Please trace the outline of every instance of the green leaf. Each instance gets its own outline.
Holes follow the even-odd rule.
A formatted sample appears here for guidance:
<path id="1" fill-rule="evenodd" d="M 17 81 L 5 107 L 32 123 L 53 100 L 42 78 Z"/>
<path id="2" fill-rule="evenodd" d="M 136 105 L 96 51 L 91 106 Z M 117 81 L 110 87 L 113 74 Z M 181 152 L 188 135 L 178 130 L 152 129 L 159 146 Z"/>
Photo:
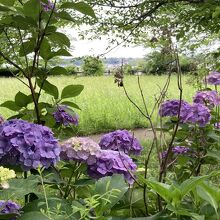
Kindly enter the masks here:
<path id="1" fill-rule="evenodd" d="M 34 52 L 35 44 L 35 40 L 36 39 L 32 38 L 28 41 L 27 41 L 20 45 L 19 56 L 21 56 L 21 57 L 26 55 L 32 52 Z"/>
<path id="2" fill-rule="evenodd" d="M 214 186 L 203 184 L 199 186 L 197 186 L 197 192 L 200 197 L 206 201 L 215 209 L 215 214 L 216 212 L 217 219 L 219 219 L 218 210 L 218 206 L 219 200 L 218 198 L 220 194 L 219 189 Z"/>
<path id="3" fill-rule="evenodd" d="M 15 217 L 18 217 L 18 214 L 10 213 L 6 214 L 0 214 L 0 218 L 1 220 L 5 219 L 9 220 L 10 219 L 18 219 Z"/>
<path id="4" fill-rule="evenodd" d="M 180 186 L 181 194 L 182 198 L 184 196 L 196 187 L 199 183 L 208 178 L 209 178 L 209 175 L 205 175 L 207 176 L 191 177 L 190 179 L 186 180 L 183 182 L 182 182 Z"/>
<path id="5" fill-rule="evenodd" d="M 69 98 L 78 96 L 81 93 L 84 88 L 84 86 L 82 85 L 69 85 L 67 86 L 62 90 L 61 99 Z"/>
<path id="6" fill-rule="evenodd" d="M 65 68 L 59 66 L 57 66 L 53 68 L 49 71 L 50 76 L 51 75 L 67 75 L 67 72 Z"/>
<path id="7" fill-rule="evenodd" d="M 90 17 L 96 18 L 94 11 L 91 6 L 90 6 L 84 2 L 72 3 L 74 2 L 65 2 L 67 3 L 63 3 L 61 6 L 61 8 L 73 9 L 78 11 L 84 14 L 85 15 L 92 16 Z"/>
<path id="8" fill-rule="evenodd" d="M 75 22 L 75 18 L 74 20 L 66 11 L 63 11 L 56 13 L 56 16 L 64 20 Z"/>
<path id="9" fill-rule="evenodd" d="M 95 189 L 93 193 L 93 195 L 99 194 L 100 195 L 106 195 L 103 197 L 110 201 L 110 203 L 105 203 L 104 206 L 104 210 L 107 210 L 111 208 L 122 198 L 126 191 L 127 191 L 128 187 L 124 180 L 124 177 L 121 175 L 117 175 L 119 174 L 109 177 L 105 177 L 98 180 L 95 185 Z M 107 194 L 105 193 L 108 192 Z"/>
<path id="10" fill-rule="evenodd" d="M 72 102 L 66 101 L 62 102 L 61 104 L 69 106 L 73 108 L 81 110 L 79 106 L 76 104 Z"/>
<path id="11" fill-rule="evenodd" d="M 44 39 L 41 44 L 40 51 L 40 55 L 43 59 L 47 61 L 47 60 L 51 59 L 49 58 L 51 55 L 51 47 L 49 43 L 49 41 L 44 38 Z"/>
<path id="12" fill-rule="evenodd" d="M 9 198 L 13 195 L 13 198 L 17 198 L 18 199 L 22 198 L 26 195 L 30 193 L 41 194 L 36 190 L 38 189 L 37 187 L 39 183 L 39 181 L 38 176 L 31 175 L 26 179 L 18 178 L 20 179 L 12 179 L 8 181 L 10 187 L 1 192 L 2 193 L 7 194 Z"/>
<path id="13" fill-rule="evenodd" d="M 42 81 L 41 79 L 37 79 L 37 83 L 39 87 L 42 87 L 42 91 L 43 90 L 48 94 L 52 95 L 55 99 L 58 99 L 59 95 L 59 92 L 57 87 L 46 80 Z"/>
<path id="14" fill-rule="evenodd" d="M 0 107 L 4 107 L 9 109 L 13 111 L 18 111 L 22 108 L 18 106 L 17 106 L 15 102 L 13 101 L 7 101 L 3 103 L 0 105 Z"/>
<path id="15" fill-rule="evenodd" d="M 66 45 L 64 46 L 70 47 L 70 41 L 68 37 L 64 34 L 59 32 L 54 32 L 56 33 L 53 33 L 47 36 L 52 42 L 56 43 L 61 46 Z"/>
<path id="16" fill-rule="evenodd" d="M 25 107 L 30 103 L 32 102 L 32 98 L 31 100 L 30 96 L 28 96 L 23 93 L 19 91 L 16 95 L 15 98 L 15 102 L 17 106 L 21 107 Z"/>
<path id="17" fill-rule="evenodd" d="M 38 0 L 29 0 L 29 1 L 25 3 L 23 7 L 24 9 L 24 15 L 28 17 L 32 17 L 34 20 L 38 20 L 37 19 L 40 13 L 41 8 L 40 5 L 40 1 Z"/>
<path id="18" fill-rule="evenodd" d="M 13 22 L 15 22 L 17 26 L 21 29 L 26 29 L 31 26 L 32 27 L 37 27 L 37 23 L 30 17 L 24 17 L 20 15 L 16 15 L 18 16 L 13 16 L 12 18 Z"/>
<path id="19" fill-rule="evenodd" d="M 38 211 L 32 211 L 34 212 L 29 212 L 25 213 L 19 218 L 17 219 L 20 220 L 31 220 L 29 219 L 34 220 L 49 220 L 49 218 L 48 218 L 40 212 Z"/>
<path id="20" fill-rule="evenodd" d="M 173 198 L 171 191 L 171 186 L 167 184 L 155 181 L 146 180 L 147 185 L 163 198 L 163 199 L 169 203 L 173 199 L 172 196 Z"/>
<path id="21" fill-rule="evenodd" d="M 0 0 L 0 4 L 2 4 L 8 6 L 13 6 L 15 2 L 15 0 Z"/>
<path id="22" fill-rule="evenodd" d="M 3 6 L 0 5 L 0 11 L 7 12 L 7 11 L 11 11 L 11 9 L 7 7 Z M 2 23 L 2 22 L 1 21 L 1 23 Z"/>
<path id="23" fill-rule="evenodd" d="M 55 52 L 51 52 L 49 57 L 48 60 L 56 56 L 72 56 L 67 50 L 63 49 L 59 49 L 59 50 Z"/>

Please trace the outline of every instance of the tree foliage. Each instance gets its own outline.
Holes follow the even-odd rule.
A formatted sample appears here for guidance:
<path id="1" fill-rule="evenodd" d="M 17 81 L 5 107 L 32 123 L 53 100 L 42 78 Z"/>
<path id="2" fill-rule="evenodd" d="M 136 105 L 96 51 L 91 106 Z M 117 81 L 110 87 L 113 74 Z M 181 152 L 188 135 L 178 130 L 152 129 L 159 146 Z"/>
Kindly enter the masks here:
<path id="1" fill-rule="evenodd" d="M 98 59 L 100 58 L 89 56 L 88 56 L 84 58 L 82 68 L 84 74 L 87 75 L 96 76 L 103 75 L 104 73 L 104 66 L 102 60 Z"/>

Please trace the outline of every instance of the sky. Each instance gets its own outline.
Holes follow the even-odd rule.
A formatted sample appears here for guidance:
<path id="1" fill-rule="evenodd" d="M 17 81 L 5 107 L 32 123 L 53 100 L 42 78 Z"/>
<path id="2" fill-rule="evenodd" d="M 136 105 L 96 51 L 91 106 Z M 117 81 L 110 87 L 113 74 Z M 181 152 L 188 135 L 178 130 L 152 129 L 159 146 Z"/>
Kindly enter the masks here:
<path id="1" fill-rule="evenodd" d="M 103 36 L 102 35 L 101 40 L 79 40 L 79 38 L 74 30 L 74 29 L 69 28 L 62 31 L 64 31 L 70 37 L 71 41 L 72 50 L 71 55 L 72 53 L 73 57 L 78 57 L 88 55 L 98 56 L 107 52 L 106 48 L 109 46 L 107 39 L 107 37 Z M 150 52 L 150 49 L 147 49 L 141 46 L 129 45 L 129 47 L 124 47 L 120 45 L 103 56 L 107 58 L 109 57 L 126 58 L 141 58 L 145 55 Z"/>

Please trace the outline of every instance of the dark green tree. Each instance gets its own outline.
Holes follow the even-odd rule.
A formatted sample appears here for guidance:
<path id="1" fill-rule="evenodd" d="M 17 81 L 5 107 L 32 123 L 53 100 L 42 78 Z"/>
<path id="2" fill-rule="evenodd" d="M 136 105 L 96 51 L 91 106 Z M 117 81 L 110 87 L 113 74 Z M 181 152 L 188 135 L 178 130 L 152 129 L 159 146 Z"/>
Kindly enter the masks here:
<path id="1" fill-rule="evenodd" d="M 86 57 L 85 57 L 83 62 L 82 69 L 84 74 L 87 75 L 96 76 L 103 75 L 104 73 L 104 66 L 102 60 L 101 61 L 98 57 L 88 56 Z"/>

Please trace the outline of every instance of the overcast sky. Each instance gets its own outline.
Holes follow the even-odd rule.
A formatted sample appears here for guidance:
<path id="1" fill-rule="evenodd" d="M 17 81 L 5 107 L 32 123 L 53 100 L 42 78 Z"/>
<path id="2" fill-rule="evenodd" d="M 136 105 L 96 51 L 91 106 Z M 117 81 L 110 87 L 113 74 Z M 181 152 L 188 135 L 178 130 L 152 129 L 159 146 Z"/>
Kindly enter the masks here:
<path id="1" fill-rule="evenodd" d="M 105 53 L 107 52 L 106 47 L 107 49 L 108 45 L 107 37 L 102 36 L 102 40 L 81 40 L 77 37 L 77 33 L 73 30 L 75 29 L 67 28 L 69 29 L 62 30 L 70 37 L 71 41 L 71 46 L 73 47 L 73 51 L 70 53 L 75 57 L 90 55 L 97 56 Z M 130 45 L 129 47 L 118 46 L 118 47 L 114 49 L 110 52 L 104 55 L 106 56 L 104 57 L 110 57 L 137 58 L 141 58 L 148 53 L 149 53 L 150 49 L 147 49 L 141 46 Z"/>

